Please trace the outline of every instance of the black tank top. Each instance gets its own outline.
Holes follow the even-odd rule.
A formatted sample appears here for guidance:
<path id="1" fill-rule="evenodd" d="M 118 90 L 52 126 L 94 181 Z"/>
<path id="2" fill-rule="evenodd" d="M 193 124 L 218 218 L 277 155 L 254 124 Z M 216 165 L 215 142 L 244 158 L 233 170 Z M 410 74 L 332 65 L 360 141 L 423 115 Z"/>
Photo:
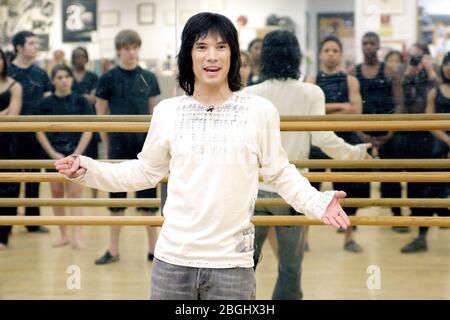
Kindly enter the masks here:
<path id="1" fill-rule="evenodd" d="M 322 71 L 319 71 L 316 78 L 316 83 L 323 91 L 325 95 L 326 103 L 349 103 L 349 91 L 347 78 L 347 74 L 343 72 L 339 72 L 335 74 L 329 75 Z M 336 132 L 336 136 L 337 135 L 342 138 L 347 142 L 353 145 L 360 143 L 360 140 L 355 132 Z"/>
<path id="2" fill-rule="evenodd" d="M 0 111 L 1 111 L 5 109 L 9 106 L 11 98 L 11 88 L 16 82 L 17 81 L 13 81 L 6 90 L 1 93 L 0 94 Z"/>
<path id="3" fill-rule="evenodd" d="M 437 93 L 435 101 L 435 113 L 450 113 L 450 98 L 446 97 L 442 92 L 440 86 L 437 86 Z M 447 131 L 448 134 L 450 131 Z"/>
<path id="4" fill-rule="evenodd" d="M 394 112 L 395 106 L 392 90 L 392 82 L 385 77 L 385 64 L 381 61 L 377 75 L 373 78 L 366 78 L 362 72 L 362 64 L 357 65 L 356 70 L 356 76 L 360 83 L 360 90 L 363 101 L 363 114 L 390 114 Z M 386 134 L 388 132 L 366 132 L 373 136 L 381 136 Z"/>

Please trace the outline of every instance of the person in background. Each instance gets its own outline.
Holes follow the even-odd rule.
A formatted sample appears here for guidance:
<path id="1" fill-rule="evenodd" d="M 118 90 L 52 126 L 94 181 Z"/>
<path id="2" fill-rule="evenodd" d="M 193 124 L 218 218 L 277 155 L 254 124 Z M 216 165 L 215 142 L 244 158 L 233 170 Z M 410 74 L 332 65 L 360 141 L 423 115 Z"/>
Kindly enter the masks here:
<path id="1" fill-rule="evenodd" d="M 251 72 L 252 68 L 252 64 L 253 64 L 249 53 L 241 50 L 240 53 L 241 64 L 240 69 L 240 73 L 241 81 L 244 87 L 247 86 Z"/>
<path id="2" fill-rule="evenodd" d="M 86 66 L 89 61 L 89 56 L 86 48 L 82 47 L 77 47 L 72 52 L 71 58 L 73 69 L 73 86 L 72 88 L 73 92 L 83 96 L 89 103 L 95 115 L 95 104 L 96 100 L 95 93 L 98 82 L 98 77 L 93 71 L 86 70 Z M 94 132 L 90 142 L 86 150 L 86 155 L 95 159 L 98 159 L 99 136 L 98 133 Z M 97 195 L 97 190 L 92 188 L 92 195 L 95 199 Z"/>
<path id="3" fill-rule="evenodd" d="M 261 52 L 262 44 L 263 40 L 259 38 L 254 38 L 250 43 L 247 50 L 250 54 L 250 56 L 252 61 L 252 65 L 251 72 L 249 76 L 247 85 L 249 86 L 257 83 L 260 81 L 261 71 Z"/>
<path id="4" fill-rule="evenodd" d="M 392 50 L 388 52 L 388 53 L 385 57 L 384 62 L 387 67 L 401 74 L 403 74 L 405 66 L 404 63 L 404 58 L 401 52 L 396 50 Z"/>
<path id="5" fill-rule="evenodd" d="M 274 31 L 267 34 L 263 42 L 261 58 L 261 73 L 263 81 L 261 83 L 244 88 L 243 92 L 260 96 L 267 99 L 273 103 L 281 116 L 299 115 L 325 115 L 325 98 L 323 92 L 318 86 L 300 81 L 301 50 L 297 39 L 293 33 L 286 31 Z M 278 246 L 278 276 L 272 298 L 278 300 L 291 300 L 300 299 L 304 296 L 301 287 L 301 268 L 304 251 L 304 226 L 299 226 L 275 226 Z M 335 159 L 364 159 L 369 157 L 367 153 L 368 144 L 351 145 L 347 143 L 332 132 L 281 132 L 281 142 L 290 160 L 308 160 L 311 143 L 321 148 L 326 154 Z M 255 263 L 260 260 L 262 248 L 267 236 L 268 227 L 262 226 L 255 229 L 254 256 Z M 290 207 L 258 207 L 254 210 L 256 215 L 286 215 L 297 214 L 295 209 Z M 279 198 L 275 187 L 266 183 L 260 183 L 258 198 Z"/>
<path id="6" fill-rule="evenodd" d="M 52 88 L 49 77 L 46 72 L 34 63 L 38 55 L 40 46 L 38 37 L 34 33 L 27 31 L 21 31 L 14 35 L 12 39 L 13 46 L 16 56 L 8 68 L 9 76 L 21 84 L 22 88 L 22 102 L 21 115 L 39 115 L 40 113 L 38 102 L 45 96 L 50 95 Z M 17 145 L 16 159 L 41 159 L 45 157 L 41 147 L 37 140 L 34 132 L 27 132 L 25 133 L 16 133 Z M 25 198 L 39 198 L 39 182 L 32 182 L 30 183 L 25 183 Z M 40 207 L 25 207 L 25 216 L 40 216 Z M 45 233 L 49 233 L 48 229 L 42 226 L 26 226 L 28 232 Z M 41 169 L 24 169 L 25 172 L 39 172 Z"/>
<path id="7" fill-rule="evenodd" d="M 450 52 L 448 52 L 444 58 L 440 68 L 442 83 L 438 84 L 429 91 L 427 100 L 426 113 L 450 113 Z M 431 132 L 434 137 L 431 152 L 432 158 L 450 159 L 450 131 L 435 130 Z M 429 227 L 419 227 L 419 233 L 418 237 L 401 248 L 401 253 L 414 253 L 423 252 L 428 250 L 426 239 Z M 449 194 L 449 183 L 431 183 L 427 185 L 423 184 L 422 188 L 425 189 L 425 197 L 430 198 L 448 198 Z M 411 212 L 411 216 L 431 216 L 435 214 L 442 216 L 450 216 L 449 208 L 421 208 L 421 210 L 415 210 Z M 429 149 L 421 143 L 418 149 L 425 148 Z"/>
<path id="8" fill-rule="evenodd" d="M 20 84 L 12 78 L 8 76 L 8 65 L 7 58 L 4 52 L 0 48 L 0 116 L 19 116 L 22 105 L 22 88 Z M 12 133 L 4 132 L 0 132 L 0 159 L 12 160 L 16 159 L 16 144 L 15 137 Z M 0 198 L 18 198 L 20 189 L 20 183 L 0 183 Z M 11 226 L 0 226 L 0 251 L 5 250 L 7 247 L 9 238 L 12 228 Z M 17 207 L 2 207 L 0 210 L 0 215 L 17 215 Z M 0 172 L 7 172 L 12 171 L 7 169 L 0 169 Z"/>
<path id="9" fill-rule="evenodd" d="M 119 65 L 111 69 L 99 79 L 96 94 L 97 100 L 96 105 L 97 115 L 104 115 L 108 114 L 115 115 L 133 114 L 144 115 L 152 114 L 153 110 L 157 103 L 157 97 L 160 93 L 159 85 L 154 74 L 149 71 L 142 69 L 139 65 L 139 53 L 142 42 L 140 36 L 136 31 L 127 29 L 119 32 L 115 38 L 115 46 L 119 61 Z M 108 159 L 134 159 L 142 148 L 146 135 L 142 133 L 109 133 L 101 132 L 100 136 L 103 144 L 103 156 Z M 110 231 L 110 241 L 108 250 L 94 262 L 97 266 L 119 261 L 119 241 L 121 226 L 111 226 Z M 157 237 L 157 229 L 147 225 L 148 245 L 147 259 L 152 262 L 154 255 L 154 249 Z M 156 198 L 156 188 L 138 191 L 135 195 L 139 198 Z M 147 208 L 139 207 L 138 211 L 145 215 L 155 215 L 158 210 L 157 208 Z M 125 207 L 108 208 L 113 216 L 123 216 Z M 126 192 L 109 193 L 111 198 L 126 198 Z"/>
<path id="10" fill-rule="evenodd" d="M 378 52 L 380 48 L 380 39 L 378 34 L 373 32 L 366 32 L 362 38 L 362 48 L 364 59 L 363 63 L 359 64 L 350 70 L 349 74 L 355 76 L 358 80 L 360 84 L 360 91 L 363 102 L 363 114 L 384 114 L 401 113 L 403 106 L 403 93 L 400 72 L 378 60 Z M 374 132 L 358 132 L 358 136 L 362 141 L 373 145 L 371 153 L 374 157 L 388 159 L 396 156 L 395 149 L 394 132 L 380 131 Z M 384 198 L 389 198 L 393 196 L 391 190 L 395 184 L 382 182 L 380 189 L 381 196 Z M 394 216 L 401 216 L 400 210 L 393 209 Z M 394 230 L 401 231 L 402 227 L 395 227 Z"/>
<path id="11" fill-rule="evenodd" d="M 427 45 L 422 43 L 415 43 L 408 51 L 409 55 L 406 67 L 404 71 L 402 82 L 404 97 L 404 104 L 399 113 L 416 114 L 424 114 L 426 111 L 428 93 L 431 89 L 435 88 L 438 83 L 438 76 L 436 71 Z M 432 152 L 433 138 L 429 131 L 401 131 L 395 133 L 393 139 L 385 147 L 387 158 L 402 159 L 426 159 L 432 157 Z M 412 182 L 407 184 L 407 196 L 410 198 L 426 198 L 427 191 L 427 183 L 422 183 Z M 401 183 L 385 183 L 383 191 L 383 196 L 389 198 L 401 198 L 402 192 Z M 427 208 L 414 208 L 410 208 L 412 216 L 419 216 L 426 213 Z M 410 227 L 396 226 L 392 229 L 398 232 L 410 232 Z M 395 215 L 400 215 L 400 207 L 391 208 Z"/>
<path id="12" fill-rule="evenodd" d="M 53 69 L 56 65 L 61 65 L 59 64 L 67 65 L 67 63 L 64 50 L 58 49 L 53 52 L 52 60 L 49 61 L 47 68 L 47 72 L 49 76 L 50 76 Z"/>
<path id="13" fill-rule="evenodd" d="M 325 95 L 325 102 L 326 114 L 361 114 L 362 110 L 362 99 L 360 93 L 359 81 L 354 77 L 342 71 L 343 46 L 341 41 L 337 37 L 329 36 L 323 39 L 319 47 L 321 68 L 317 74 L 309 78 L 307 82 L 315 84 L 321 88 Z M 370 198 L 370 183 L 338 183 L 336 182 L 332 184 L 336 190 L 346 190 L 348 196 L 352 198 Z M 344 250 L 357 253 L 362 251 L 362 247 L 353 239 L 353 228 L 349 228 L 345 232 Z M 362 143 L 356 132 L 339 132 L 336 134 L 349 144 L 355 145 Z M 358 208 L 352 207 L 345 207 L 345 210 L 350 217 L 356 214 Z M 324 159 L 331 159 L 319 150 L 315 151 L 323 154 L 316 158 Z M 336 172 L 357 171 L 354 169 L 349 170 L 343 169 L 332 169 Z M 315 187 L 320 189 L 320 185 Z"/>
<path id="14" fill-rule="evenodd" d="M 38 107 L 43 115 L 85 115 L 94 114 L 92 108 L 84 97 L 73 92 L 72 88 L 74 77 L 71 69 L 65 65 L 56 65 L 51 72 L 51 80 L 55 90 L 52 95 L 41 100 Z M 55 160 L 61 159 L 70 154 L 83 154 L 92 136 L 92 132 L 77 133 L 71 132 L 37 132 L 36 135 L 39 142 L 43 149 L 50 158 Z M 82 186 L 73 183 L 51 182 L 50 185 L 53 198 L 64 198 L 66 194 L 68 198 L 80 198 L 82 194 Z M 81 226 L 74 226 L 72 230 L 72 247 L 75 249 L 83 249 L 84 245 L 81 239 Z M 60 238 L 52 245 L 55 247 L 61 247 L 70 243 L 67 232 L 67 226 L 59 226 L 60 234 Z M 72 216 L 78 216 L 82 215 L 82 207 L 70 207 L 70 212 Z M 53 207 L 56 216 L 65 216 L 65 207 Z"/>

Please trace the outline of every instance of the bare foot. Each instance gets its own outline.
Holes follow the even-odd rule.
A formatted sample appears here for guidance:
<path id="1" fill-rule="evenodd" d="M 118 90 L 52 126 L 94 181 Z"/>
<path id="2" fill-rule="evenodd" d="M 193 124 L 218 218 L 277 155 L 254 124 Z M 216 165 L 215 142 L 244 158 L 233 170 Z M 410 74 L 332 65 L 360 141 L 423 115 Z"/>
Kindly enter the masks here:
<path id="1" fill-rule="evenodd" d="M 52 246 L 56 248 L 65 246 L 69 244 L 69 240 L 66 238 L 60 238 L 59 240 L 54 243 L 53 244 Z"/>
<path id="2" fill-rule="evenodd" d="M 7 247 L 5 244 L 1 243 L 0 244 L 0 251 L 4 251 L 8 248 Z"/>
<path id="3" fill-rule="evenodd" d="M 83 242 L 79 240 L 75 240 L 77 241 L 73 241 L 72 246 L 73 249 L 76 250 L 81 250 L 85 249 L 85 246 Z"/>

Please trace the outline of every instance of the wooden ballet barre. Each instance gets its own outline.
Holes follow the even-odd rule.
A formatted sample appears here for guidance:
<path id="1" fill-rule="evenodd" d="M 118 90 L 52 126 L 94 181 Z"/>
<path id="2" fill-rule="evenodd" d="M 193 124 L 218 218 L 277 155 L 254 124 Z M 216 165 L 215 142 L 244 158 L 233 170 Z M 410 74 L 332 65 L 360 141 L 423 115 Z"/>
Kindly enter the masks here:
<path id="1" fill-rule="evenodd" d="M 280 116 L 281 121 L 289 122 L 290 121 L 399 121 L 436 120 L 446 120 L 450 119 L 450 114 L 446 113 L 438 114 L 379 114 L 375 115 L 371 114 L 323 115 L 309 116 L 311 115 L 295 116 Z M 41 115 L 25 115 L 21 116 L 0 116 L 0 122 L 150 122 L 152 117 L 151 115 L 75 115 L 57 115 L 53 116 Z"/>
<path id="2" fill-rule="evenodd" d="M 428 182 L 426 183 L 450 182 L 450 172 L 315 172 L 313 173 L 310 172 L 306 173 L 302 173 L 302 175 L 312 182 Z M 58 173 L 46 173 L 0 172 L 0 183 L 25 182 L 68 182 L 68 180 Z M 163 178 L 160 182 L 168 182 L 167 178 Z"/>
<path id="3" fill-rule="evenodd" d="M 325 160 L 295 160 L 289 161 L 299 168 L 345 168 L 349 169 L 353 168 L 364 169 L 374 168 L 387 169 L 409 169 L 418 168 L 422 169 L 441 168 L 450 168 L 450 159 L 385 159 L 363 160 Z M 0 169 L 29 169 L 50 168 L 54 168 L 54 160 L 0 160 Z M 102 162 L 118 163 L 125 160 L 98 160 Z"/>
<path id="4" fill-rule="evenodd" d="M 421 120 L 417 121 L 405 120 L 400 121 L 319 121 L 315 122 L 307 121 L 303 121 L 281 122 L 280 127 L 281 131 L 295 132 L 300 131 L 398 131 L 417 131 L 446 130 L 450 130 L 450 120 Z M 0 132 L 35 132 L 39 131 L 48 132 L 147 132 L 149 128 L 149 123 L 135 122 L 85 122 L 81 123 L 77 122 L 3 122 L 0 128 Z"/>
<path id="5" fill-rule="evenodd" d="M 96 226 L 124 225 L 131 226 L 142 226 L 146 225 L 153 226 L 160 226 L 164 223 L 164 218 L 160 216 L 154 217 L 132 216 L 120 216 L 122 217 L 112 216 L 41 216 L 37 217 L 25 216 L 0 216 L 0 225 L 73 225 Z M 450 227 L 450 217 L 357 217 L 353 216 L 349 218 L 352 225 L 369 226 L 433 226 Z M 324 225 L 319 219 L 312 219 L 302 216 L 253 216 L 252 223 L 257 226 L 281 226 L 304 225 Z"/>
<path id="6" fill-rule="evenodd" d="M 160 198 L 144 199 L 128 198 L 122 199 L 100 198 L 79 198 L 75 199 L 57 198 L 0 198 L 0 207 L 33 207 L 37 206 L 44 207 L 115 207 L 119 206 L 132 207 L 139 207 L 160 208 Z M 392 198 L 346 198 L 339 201 L 343 207 L 416 207 L 443 208 L 450 207 L 450 198 L 437 199 L 435 198 L 408 198 L 404 199 Z M 283 199 L 277 198 L 261 198 L 256 201 L 256 207 L 287 207 L 289 206 Z"/>

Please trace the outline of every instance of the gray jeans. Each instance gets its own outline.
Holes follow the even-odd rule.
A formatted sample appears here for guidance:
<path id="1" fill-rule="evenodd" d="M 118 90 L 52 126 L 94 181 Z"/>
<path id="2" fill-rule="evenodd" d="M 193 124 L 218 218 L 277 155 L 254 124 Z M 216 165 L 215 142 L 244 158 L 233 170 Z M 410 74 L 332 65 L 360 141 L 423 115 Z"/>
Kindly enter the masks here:
<path id="1" fill-rule="evenodd" d="M 199 268 L 180 266 L 167 263 L 155 258 L 153 262 L 151 281 L 151 300 L 255 300 L 256 287 L 255 274 L 253 268 L 226 268 L 222 269 L 208 268 Z"/>

